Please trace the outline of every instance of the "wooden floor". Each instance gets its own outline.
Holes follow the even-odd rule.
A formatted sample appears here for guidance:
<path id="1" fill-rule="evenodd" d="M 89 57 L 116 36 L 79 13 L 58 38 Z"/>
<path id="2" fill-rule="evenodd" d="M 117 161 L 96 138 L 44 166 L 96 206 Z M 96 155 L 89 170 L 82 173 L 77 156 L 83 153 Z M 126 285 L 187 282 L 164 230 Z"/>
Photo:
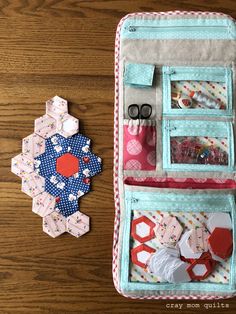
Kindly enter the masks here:
<path id="1" fill-rule="evenodd" d="M 121 17 L 130 12 L 140 11 L 193 10 L 212 10 L 225 12 L 236 18 L 236 4 L 235 0 L 157 1 L 124 1 L 28 0 L 14 1 L 0 0 L 0 176 L 0 313 L 96 313 L 156 313 L 179 312 L 167 307 L 176 303 L 169 301 L 138 301 L 126 299 L 118 294 L 113 286 L 111 269 L 113 225 L 114 213 L 112 172 L 113 160 L 113 108 L 114 82 L 113 73 L 114 39 L 116 27 Z M 20 179 L 10 172 L 10 159 L 21 151 L 21 139 L 33 132 L 34 120 L 45 113 L 45 101 L 56 94 L 70 100 L 70 113 L 80 119 L 80 132 L 93 139 L 93 151 L 103 158 L 104 171 L 93 179 L 93 191 L 81 200 L 81 210 L 92 218 L 92 232 L 78 239 L 66 234 L 54 240 L 42 232 L 41 218 L 31 212 L 31 199 L 21 192 Z M 215 313 L 233 313 L 236 309 L 236 299 L 223 301 L 219 304 L 210 302 L 175 302 L 182 304 L 181 313 L 203 312 L 205 303 L 215 306 L 228 305 L 229 309 L 214 308 Z M 187 303 L 201 307 L 201 310 L 187 309 Z"/>

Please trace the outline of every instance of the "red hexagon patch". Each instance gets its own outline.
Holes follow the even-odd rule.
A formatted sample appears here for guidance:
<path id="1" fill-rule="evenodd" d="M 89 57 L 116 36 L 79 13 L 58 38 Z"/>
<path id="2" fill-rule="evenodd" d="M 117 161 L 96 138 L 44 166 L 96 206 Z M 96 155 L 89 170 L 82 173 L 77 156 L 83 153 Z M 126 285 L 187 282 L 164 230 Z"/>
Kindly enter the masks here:
<path id="1" fill-rule="evenodd" d="M 150 258 L 151 254 L 155 252 L 156 250 L 144 244 L 142 244 L 137 247 L 133 248 L 131 251 L 131 257 L 132 263 L 137 265 L 143 268 L 145 268 L 147 264 L 148 259 Z"/>
<path id="2" fill-rule="evenodd" d="M 154 231 L 155 223 L 145 216 L 142 216 L 138 218 L 133 220 L 132 222 L 131 233 L 132 237 L 142 243 L 146 242 L 152 239 L 155 235 Z"/>
<path id="3" fill-rule="evenodd" d="M 79 159 L 73 155 L 69 153 L 67 153 L 61 156 L 62 157 L 57 158 L 56 165 L 56 171 L 60 174 L 66 177 L 70 177 L 71 176 L 79 171 Z"/>

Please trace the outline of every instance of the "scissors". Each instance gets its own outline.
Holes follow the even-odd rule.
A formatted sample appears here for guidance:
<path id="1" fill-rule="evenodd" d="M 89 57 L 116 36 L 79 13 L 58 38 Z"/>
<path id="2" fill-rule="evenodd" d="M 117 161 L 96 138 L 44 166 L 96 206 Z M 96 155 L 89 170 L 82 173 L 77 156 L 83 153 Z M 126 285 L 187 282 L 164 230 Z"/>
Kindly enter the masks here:
<path id="1" fill-rule="evenodd" d="M 129 118 L 134 119 L 149 119 L 152 113 L 152 106 L 149 104 L 143 104 L 140 106 L 136 104 L 132 104 L 128 106 L 128 112 Z"/>

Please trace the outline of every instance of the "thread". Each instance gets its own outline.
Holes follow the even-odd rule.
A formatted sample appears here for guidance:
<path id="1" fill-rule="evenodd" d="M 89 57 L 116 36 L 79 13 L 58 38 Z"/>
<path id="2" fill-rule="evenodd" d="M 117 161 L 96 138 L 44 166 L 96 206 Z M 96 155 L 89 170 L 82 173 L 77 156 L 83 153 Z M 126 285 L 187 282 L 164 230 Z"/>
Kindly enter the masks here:
<path id="1" fill-rule="evenodd" d="M 211 98 L 206 95 L 202 94 L 201 92 L 191 91 L 189 94 L 190 97 L 201 104 L 210 109 L 220 109 L 221 107 L 221 103 L 218 101 Z"/>
<path id="2" fill-rule="evenodd" d="M 179 256 L 179 252 L 177 249 L 171 248 L 161 248 L 163 249 L 159 249 L 156 253 L 152 254 L 149 261 L 148 262 L 148 270 L 156 275 L 160 277 L 168 282 L 172 283 L 187 282 L 191 280 L 191 279 L 188 274 L 187 271 L 188 264 L 180 260 Z"/>
<path id="3" fill-rule="evenodd" d="M 192 104 L 192 100 L 188 95 L 180 93 L 181 92 L 175 93 L 174 92 L 171 94 L 171 98 L 176 101 L 177 101 L 180 108 L 185 109 L 191 108 Z"/>

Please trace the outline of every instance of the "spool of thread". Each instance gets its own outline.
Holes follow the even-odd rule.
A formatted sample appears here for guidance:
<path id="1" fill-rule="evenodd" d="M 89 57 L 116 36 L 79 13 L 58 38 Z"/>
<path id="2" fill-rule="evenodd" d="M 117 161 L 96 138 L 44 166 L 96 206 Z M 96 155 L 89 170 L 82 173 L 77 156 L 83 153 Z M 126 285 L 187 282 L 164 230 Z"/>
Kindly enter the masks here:
<path id="1" fill-rule="evenodd" d="M 195 91 L 191 91 L 189 95 L 190 97 L 191 98 L 208 108 L 211 109 L 220 109 L 221 107 L 221 103 L 218 101 L 211 98 L 206 95 L 205 95 L 200 92 Z"/>
<path id="2" fill-rule="evenodd" d="M 178 102 L 179 107 L 183 109 L 187 109 L 191 107 L 192 105 L 192 100 L 188 95 L 180 93 L 172 93 L 171 96 L 172 99 Z"/>

